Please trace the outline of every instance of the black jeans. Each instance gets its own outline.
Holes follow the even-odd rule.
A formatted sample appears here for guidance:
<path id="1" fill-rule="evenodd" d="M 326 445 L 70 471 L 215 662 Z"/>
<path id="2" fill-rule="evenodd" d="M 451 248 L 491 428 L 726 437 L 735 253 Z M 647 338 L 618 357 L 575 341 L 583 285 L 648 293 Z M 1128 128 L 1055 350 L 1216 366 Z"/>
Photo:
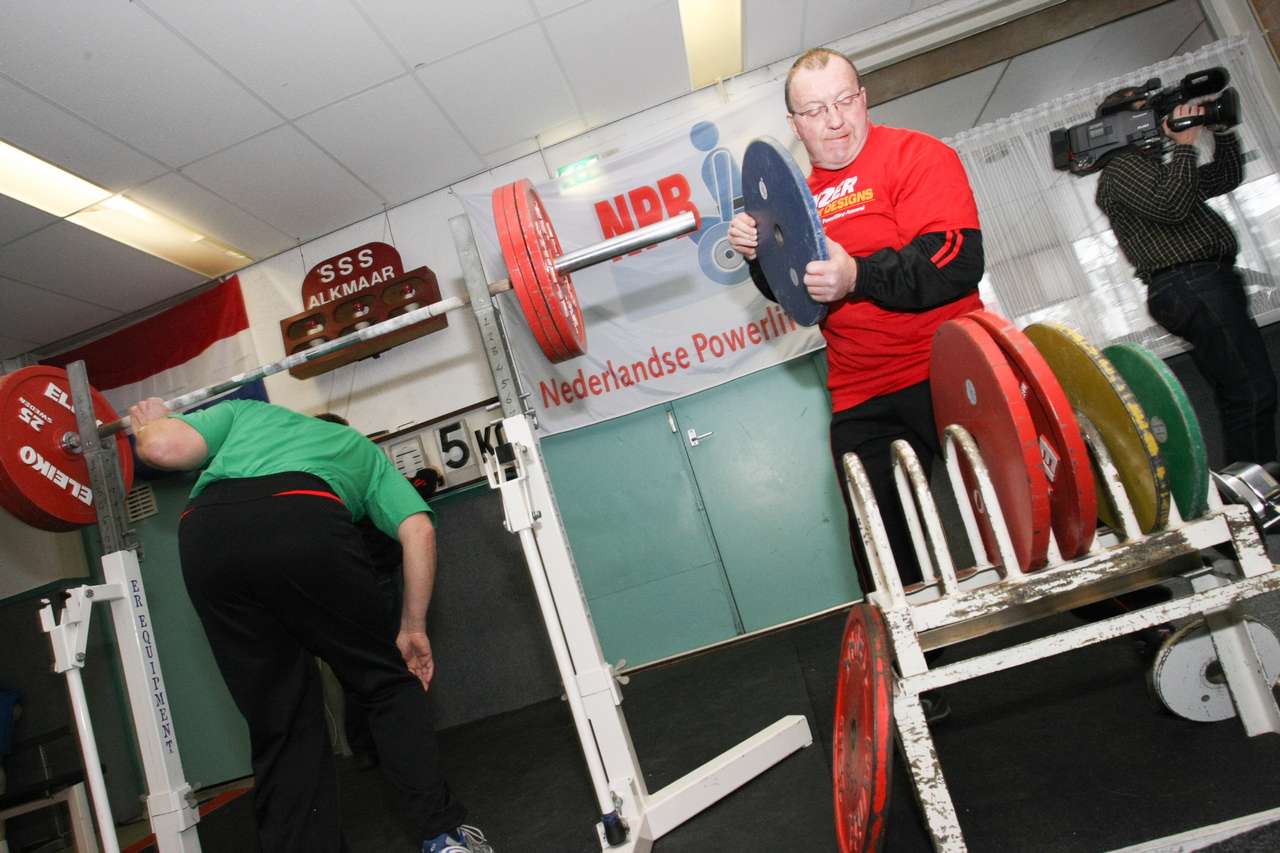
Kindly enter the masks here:
<path id="1" fill-rule="evenodd" d="M 1277 404 L 1277 383 L 1260 330 L 1250 315 L 1242 279 L 1230 263 L 1205 262 L 1184 265 L 1153 277 L 1148 286 L 1147 304 L 1149 313 L 1164 329 L 1192 344 L 1191 357 L 1212 389 L 1220 417 L 1227 463 L 1245 461 L 1261 464 L 1276 460 L 1275 420 Z"/>
<path id="2" fill-rule="evenodd" d="M 831 450 L 842 497 L 848 514 L 854 562 L 864 594 L 875 588 L 848 493 L 842 462 L 843 455 L 848 452 L 856 453 L 865 469 L 884 523 L 899 575 L 905 586 L 923 579 L 893 476 L 891 445 L 897 439 L 907 440 L 917 455 L 927 478 L 940 449 L 934 418 L 929 381 L 925 381 L 889 394 L 874 398 L 833 415 L 830 431 Z"/>
<path id="3" fill-rule="evenodd" d="M 320 677 L 312 655 L 325 659 L 345 687 L 358 696 L 368 715 L 383 771 L 402 796 L 406 825 L 423 839 L 457 827 L 465 816 L 439 771 L 439 754 L 426 693 L 407 669 L 386 628 L 386 604 L 375 585 L 363 543 L 344 506 L 334 498 L 315 495 L 274 496 L 288 490 L 330 491 L 323 481 L 304 473 L 215 482 L 194 500 L 181 521 L 179 543 L 184 580 L 223 677 L 249 728 L 255 781 L 255 806 L 261 850 L 276 853 L 335 853 L 343 849 L 336 769 L 323 712 Z"/>

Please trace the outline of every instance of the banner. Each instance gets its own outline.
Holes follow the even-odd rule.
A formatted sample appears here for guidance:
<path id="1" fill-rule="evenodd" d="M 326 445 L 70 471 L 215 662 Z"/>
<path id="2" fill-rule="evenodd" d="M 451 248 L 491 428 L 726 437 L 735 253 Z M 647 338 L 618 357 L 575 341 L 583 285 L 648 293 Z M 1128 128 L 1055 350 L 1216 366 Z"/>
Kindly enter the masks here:
<path id="1" fill-rule="evenodd" d="M 741 156 L 750 139 L 766 134 L 790 145 L 803 164 L 803 151 L 787 126 L 780 87 L 765 87 L 617 156 L 603 158 L 554 181 L 535 185 L 566 253 L 693 209 L 700 219 L 697 232 L 572 274 L 587 329 L 587 354 L 558 364 L 548 362 L 528 330 L 514 295 L 504 294 L 503 316 L 521 319 L 506 323 L 518 369 L 528 388 L 542 433 L 554 433 L 619 416 L 717 385 L 821 348 L 824 341 L 816 327 L 801 327 L 760 295 L 750 280 L 744 259 L 728 246 L 728 222 L 741 206 Z M 491 279 L 505 276 L 489 194 L 461 195 Z"/>
<path id="2" fill-rule="evenodd" d="M 148 397 L 173 398 L 257 367 L 258 363 L 238 278 L 233 276 L 222 283 L 174 307 L 86 345 L 46 360 L 47 364 L 63 367 L 77 360 L 85 361 L 89 382 L 105 396 L 120 416 L 125 416 L 130 405 Z M 257 380 L 195 408 L 202 408 L 228 398 L 267 399 L 263 380 Z"/>

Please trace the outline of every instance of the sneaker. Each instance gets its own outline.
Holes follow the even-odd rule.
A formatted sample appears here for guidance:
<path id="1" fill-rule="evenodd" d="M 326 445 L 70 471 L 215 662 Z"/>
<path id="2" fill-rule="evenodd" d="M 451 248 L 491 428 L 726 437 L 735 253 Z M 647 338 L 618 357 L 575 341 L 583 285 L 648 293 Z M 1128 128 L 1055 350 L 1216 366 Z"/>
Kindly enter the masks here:
<path id="1" fill-rule="evenodd" d="M 421 849 L 423 853 L 494 853 L 494 849 L 479 829 L 468 825 L 461 825 L 454 830 L 424 841 Z"/>
<path id="2" fill-rule="evenodd" d="M 924 694 L 920 697 L 927 724 L 937 722 L 950 715 L 951 710 L 944 694 L 937 690 Z"/>

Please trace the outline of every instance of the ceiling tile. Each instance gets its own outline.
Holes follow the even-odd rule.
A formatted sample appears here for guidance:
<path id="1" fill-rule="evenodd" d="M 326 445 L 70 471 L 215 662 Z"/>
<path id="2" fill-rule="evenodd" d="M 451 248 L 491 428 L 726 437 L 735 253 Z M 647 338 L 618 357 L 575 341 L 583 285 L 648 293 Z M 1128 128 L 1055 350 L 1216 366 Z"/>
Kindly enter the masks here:
<path id="1" fill-rule="evenodd" d="M 860 0 L 856 2 L 826 2 L 822 0 L 808 0 L 804 19 L 804 49 L 826 44 L 905 15 L 910 9 L 899 0 Z"/>
<path id="2" fill-rule="evenodd" d="M 281 127 L 194 164 L 183 170 L 194 181 L 267 222 L 280 231 L 302 240 L 310 239 L 380 211 L 384 202 L 292 127 Z"/>
<path id="3" fill-rule="evenodd" d="M 1169 58 L 1203 20 L 1194 0 L 1178 0 L 1015 57 L 981 117 L 980 122 L 990 121 L 1117 77 L 1124 76 L 1137 69 Z"/>
<path id="4" fill-rule="evenodd" d="M 690 91 L 690 85 L 677 0 L 594 0 L 547 19 L 545 26 L 588 125 L 596 125 L 628 115 Z"/>
<path id="5" fill-rule="evenodd" d="M 13 358 L 23 355 L 31 351 L 41 344 L 40 342 L 21 339 L 10 338 L 0 335 L 0 359 Z"/>
<path id="6" fill-rule="evenodd" d="M 286 0 L 265 3 L 242 0 L 215 2 L 191 2 L 187 0 L 145 0 L 145 6 L 201 49 L 206 54 L 287 117 L 296 117 L 389 79 L 406 71 L 354 7 L 344 0 Z M 437 4 L 422 4 L 425 9 Z"/>
<path id="7" fill-rule="evenodd" d="M 259 261 L 292 247 L 296 241 L 253 215 L 236 207 L 182 175 L 170 173 L 128 192 L 129 197 L 155 210 L 166 214 L 202 233 L 221 241 Z"/>
<path id="8" fill-rule="evenodd" d="M 492 151 L 535 136 L 543 130 L 576 118 L 577 112 L 564 76 L 551 53 L 539 25 L 530 25 L 419 70 L 417 74 L 475 149 L 481 151 Z"/>
<path id="9" fill-rule="evenodd" d="M 190 289 L 203 282 L 204 277 L 68 222 L 61 222 L 0 248 L 0 275 L 124 313 L 145 307 Z"/>
<path id="10" fill-rule="evenodd" d="M 1186 40 L 1186 41 L 1177 48 L 1177 52 L 1192 52 L 1201 48 L 1213 42 L 1214 38 L 1212 31 L 1206 21 L 1202 21 Z"/>
<path id="11" fill-rule="evenodd" d="M 913 0 L 909 4 L 909 12 L 916 12 L 932 6 L 938 5 L 946 0 Z"/>
<path id="12" fill-rule="evenodd" d="M 539 16 L 547 17 L 571 7 L 583 4 L 586 0 L 534 0 L 534 5 Z"/>
<path id="13" fill-rule="evenodd" d="M 452 126 L 415 79 L 403 77 L 323 109 L 297 121 L 295 125 L 344 164 L 391 203 L 396 204 L 425 194 L 482 169 L 485 165 Z"/>
<path id="14" fill-rule="evenodd" d="M 485 164 L 491 168 L 500 166 L 515 160 L 537 153 L 539 149 L 536 141 L 532 139 L 525 139 L 511 145 L 492 151 L 484 153 Z"/>
<path id="15" fill-rule="evenodd" d="M 978 116 L 996 84 L 1006 63 L 999 63 L 891 100 L 872 108 L 870 112 L 874 123 L 919 130 L 943 138 L 974 127 Z"/>
<path id="16" fill-rule="evenodd" d="M 0 337 L 27 342 L 24 351 L 65 338 L 107 322 L 119 316 L 121 312 L 43 289 L 0 277 Z"/>
<path id="17" fill-rule="evenodd" d="M 474 176 L 451 187 L 454 194 L 458 196 L 480 193 L 488 194 L 498 187 L 520 179 L 528 179 L 536 183 L 547 180 L 545 169 L 540 157 L 534 155 L 510 161 L 489 171 Z"/>
<path id="18" fill-rule="evenodd" d="M 7 142 L 107 189 L 119 191 L 167 172 L 166 166 L 132 149 L 92 125 L 5 79 L 0 77 L 0 134 Z"/>
<path id="19" fill-rule="evenodd" d="M 402 0 L 356 0 L 401 58 L 412 67 L 436 61 L 534 21 L 534 14 L 528 0 L 470 0 L 466 2 L 405 4 Z"/>
<path id="20" fill-rule="evenodd" d="M 1074 89 L 1127 73 L 1131 70 L 1168 59 L 1185 48 L 1183 44 L 1203 23 L 1204 17 L 1196 0 L 1176 0 L 1125 18 L 1097 31 L 1101 35 L 1090 54 L 1079 57 L 1080 62 L 1072 79 Z M 1166 85 L 1175 81 L 1167 80 Z"/>
<path id="21" fill-rule="evenodd" d="M 8 243 L 58 221 L 58 218 L 0 193 L 0 246 Z"/>
<path id="22" fill-rule="evenodd" d="M 742 7 L 743 31 L 743 52 L 744 70 L 751 70 L 775 61 L 801 53 L 804 48 L 803 37 L 805 0 L 743 0 Z"/>
<path id="23" fill-rule="evenodd" d="M 63 3 L 7 3 L 4 11 L 6 31 L 23 35 L 8 39 L 0 56 L 0 70 L 21 84 L 67 108 L 134 147 L 173 166 L 193 160 L 267 129 L 278 121 L 271 111 L 133 3 L 67 2 Z"/>

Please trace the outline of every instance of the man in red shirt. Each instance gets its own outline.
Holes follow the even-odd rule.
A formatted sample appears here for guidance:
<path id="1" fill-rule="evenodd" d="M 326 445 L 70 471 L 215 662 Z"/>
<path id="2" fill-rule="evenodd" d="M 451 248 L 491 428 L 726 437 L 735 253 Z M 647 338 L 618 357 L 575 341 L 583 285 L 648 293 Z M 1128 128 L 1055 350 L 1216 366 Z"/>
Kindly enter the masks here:
<path id="1" fill-rule="evenodd" d="M 827 345 L 828 385 L 832 401 L 831 450 L 850 518 L 855 562 L 864 592 L 874 588 L 843 480 L 841 457 L 856 452 L 867 471 L 904 585 L 922 578 L 892 477 L 890 444 L 899 437 L 910 442 L 927 473 L 940 450 L 928 382 L 929 353 L 934 332 L 942 322 L 982 307 L 976 288 L 983 274 L 982 240 L 974 197 L 962 165 L 954 150 L 927 134 L 871 124 L 866 92 L 850 59 L 834 51 L 819 47 L 802 54 L 790 69 L 785 89 L 789 125 L 808 153 L 813 168 L 808 181 L 823 223 L 830 259 L 808 263 L 804 283 L 813 299 L 830 305 L 821 327 Z M 731 221 L 729 242 L 749 260 L 753 281 L 766 297 L 775 299 L 755 260 L 758 237 L 754 220 L 742 212 Z"/>

